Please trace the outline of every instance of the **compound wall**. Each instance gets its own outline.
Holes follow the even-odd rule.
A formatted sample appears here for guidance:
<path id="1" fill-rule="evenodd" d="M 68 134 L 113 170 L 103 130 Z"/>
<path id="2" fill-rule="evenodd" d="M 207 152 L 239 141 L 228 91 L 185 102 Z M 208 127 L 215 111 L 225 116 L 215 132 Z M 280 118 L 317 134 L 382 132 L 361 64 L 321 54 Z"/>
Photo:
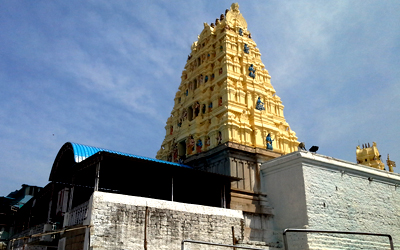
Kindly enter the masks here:
<path id="1" fill-rule="evenodd" d="M 400 175 L 360 165 L 306 152 L 296 152 L 265 163 L 261 166 L 263 190 L 268 194 L 269 202 L 274 209 L 276 229 L 281 230 L 288 228 L 300 228 L 324 230 L 369 232 L 392 235 L 395 244 L 395 248 L 400 247 L 400 182 Z M 388 249 L 388 238 L 367 236 L 351 236 L 327 234 L 314 234 L 292 233 L 292 246 L 288 249 Z"/>
<path id="2" fill-rule="evenodd" d="M 232 231 L 234 230 L 235 236 L 238 240 L 243 238 L 243 216 L 241 211 L 188 204 L 115 194 L 99 192 L 94 192 L 91 205 L 89 218 L 91 227 L 90 232 L 90 249 L 176 249 L 180 249 L 182 240 L 187 239 L 220 243 L 227 244 L 232 244 L 233 240 L 233 236 Z M 188 249 L 226 249 L 186 243 Z"/>

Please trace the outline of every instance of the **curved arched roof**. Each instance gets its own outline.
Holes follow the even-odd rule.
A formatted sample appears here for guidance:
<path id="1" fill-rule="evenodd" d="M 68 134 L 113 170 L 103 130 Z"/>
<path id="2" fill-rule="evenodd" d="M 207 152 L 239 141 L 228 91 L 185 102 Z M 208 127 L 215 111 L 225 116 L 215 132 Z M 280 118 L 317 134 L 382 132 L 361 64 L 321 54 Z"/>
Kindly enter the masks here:
<path id="1" fill-rule="evenodd" d="M 95 154 L 102 151 L 115 154 L 120 155 L 126 156 L 139 159 L 151 161 L 158 162 L 166 164 L 181 166 L 186 167 L 190 167 L 181 164 L 170 162 L 160 160 L 146 157 L 144 157 L 132 154 L 124 153 L 107 149 L 89 146 L 81 144 L 73 143 L 69 142 L 72 146 L 74 154 L 74 159 L 76 163 L 78 163 Z"/>
<path id="2" fill-rule="evenodd" d="M 160 160 L 152 158 L 145 157 L 132 154 L 124 153 L 97 147 L 89 146 L 77 143 L 67 142 L 62 146 L 57 155 L 53 164 L 49 179 L 51 182 L 55 176 L 57 172 L 61 170 L 60 168 L 67 168 L 72 166 L 83 161 L 87 158 L 99 152 L 107 152 L 113 154 L 130 157 L 132 158 L 155 162 L 163 164 L 171 165 L 175 166 L 188 168 L 192 168 L 192 167 L 185 165 L 177 163 Z"/>

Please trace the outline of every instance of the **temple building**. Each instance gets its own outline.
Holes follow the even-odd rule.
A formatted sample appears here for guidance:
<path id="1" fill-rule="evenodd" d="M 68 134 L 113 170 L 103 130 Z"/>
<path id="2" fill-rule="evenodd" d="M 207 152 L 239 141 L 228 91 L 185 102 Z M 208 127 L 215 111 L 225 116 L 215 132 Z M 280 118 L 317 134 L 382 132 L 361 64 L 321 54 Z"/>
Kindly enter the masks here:
<path id="1" fill-rule="evenodd" d="M 209 151 L 227 142 L 254 149 L 267 149 L 274 153 L 281 155 L 296 151 L 298 143 L 296 135 L 284 118 L 282 102 L 271 84 L 271 77 L 261 61 L 261 54 L 247 27 L 246 21 L 240 12 L 238 4 L 232 4 L 231 9 L 210 25 L 204 22 L 204 29 L 193 44 L 181 77 L 181 83 L 175 96 L 173 109 L 166 125 L 166 135 L 161 148 L 157 154 L 157 158 L 174 162 L 187 159 L 194 155 Z"/>
<path id="2" fill-rule="evenodd" d="M 9 224 L 12 232 L 7 238 L 8 249 L 21 250 L 39 250 L 143 249 L 147 250 L 188 249 L 316 250 L 321 249 L 391 249 L 400 248 L 400 175 L 392 172 L 395 163 L 388 158 L 387 164 L 390 172 L 386 172 L 375 144 L 356 148 L 357 164 L 317 154 L 315 150 L 305 151 L 304 143 L 300 146 L 295 133 L 284 119 L 282 103 L 270 82 L 271 77 L 261 61 L 260 54 L 237 4 L 234 4 L 211 25 L 207 24 L 193 45 L 182 75 L 182 81 L 176 94 L 174 107 L 167 121 L 165 138 L 155 159 L 117 151 L 69 142 L 63 145 L 56 156 L 49 177 L 49 183 L 16 212 Z"/>
<path id="3" fill-rule="evenodd" d="M 284 118 L 282 102 L 271 84 L 271 77 L 261 61 L 261 54 L 248 29 L 246 21 L 240 12 L 238 3 L 235 3 L 211 24 L 204 23 L 204 29 L 193 44 L 181 77 L 181 82 L 174 100 L 174 106 L 166 124 L 166 135 L 161 147 L 155 158 L 167 161 L 184 163 L 197 169 L 238 178 L 241 180 L 232 183 L 231 196 L 231 202 L 228 207 L 248 212 L 250 217 L 269 215 L 270 211 L 264 194 L 260 188 L 260 165 L 264 162 L 297 150 L 298 143 L 296 135 Z"/>

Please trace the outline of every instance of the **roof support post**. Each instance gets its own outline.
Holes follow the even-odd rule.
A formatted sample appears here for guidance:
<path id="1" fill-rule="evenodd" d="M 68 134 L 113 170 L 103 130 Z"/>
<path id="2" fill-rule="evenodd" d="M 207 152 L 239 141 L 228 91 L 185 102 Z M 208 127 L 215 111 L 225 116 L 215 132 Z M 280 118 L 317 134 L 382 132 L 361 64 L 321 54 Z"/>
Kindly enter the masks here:
<path id="1" fill-rule="evenodd" d="M 171 201 L 174 201 L 174 188 L 173 175 L 171 178 Z"/>
<path id="2" fill-rule="evenodd" d="M 226 193 L 225 186 L 226 184 L 224 183 L 221 189 L 221 206 L 222 208 L 226 208 Z"/>
<path id="3" fill-rule="evenodd" d="M 72 180 L 72 184 L 70 189 L 68 203 L 68 207 L 67 212 L 71 211 L 73 203 L 73 198 L 75 186 L 75 177 L 73 177 Z"/>
<path id="4" fill-rule="evenodd" d="M 99 189 L 99 182 L 100 166 L 100 162 L 98 162 L 96 166 L 96 170 L 95 179 L 94 191 L 98 191 Z"/>

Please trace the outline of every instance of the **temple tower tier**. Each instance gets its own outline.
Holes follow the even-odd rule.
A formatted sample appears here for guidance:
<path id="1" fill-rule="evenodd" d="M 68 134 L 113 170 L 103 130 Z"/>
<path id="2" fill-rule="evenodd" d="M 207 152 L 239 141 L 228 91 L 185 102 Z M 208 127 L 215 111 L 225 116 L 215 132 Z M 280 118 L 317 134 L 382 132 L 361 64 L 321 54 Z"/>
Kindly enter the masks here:
<path id="1" fill-rule="evenodd" d="M 284 118 L 282 102 L 271 84 L 271 77 L 261 61 L 261 54 L 247 27 L 247 23 L 240 12 L 237 2 L 211 24 L 204 23 L 204 29 L 193 44 L 181 77 L 181 82 L 174 98 L 174 106 L 165 126 L 166 132 L 165 138 L 155 158 L 175 162 L 181 162 L 199 169 L 234 177 L 232 184 L 231 201 L 228 207 L 244 211 L 247 220 L 257 220 L 264 225 L 269 225 L 272 218 L 266 195 L 261 192 L 260 183 L 260 165 L 264 162 L 288 153 L 296 151 L 299 144 L 296 135 Z M 269 242 L 272 238 L 269 228 L 256 229 L 248 225 L 246 239 Z"/>
<path id="2" fill-rule="evenodd" d="M 204 23 L 204 29 L 193 44 L 181 77 L 181 82 L 174 99 L 174 106 L 165 126 L 166 135 L 161 147 L 156 156 L 159 159 L 176 162 L 183 161 L 192 156 L 212 149 L 226 142 L 231 142 L 255 148 L 267 149 L 280 154 L 286 154 L 297 150 L 298 143 L 296 135 L 284 118 L 282 101 L 277 95 L 270 81 L 271 77 L 261 61 L 261 54 L 247 27 L 247 23 L 240 12 L 238 4 L 232 4 L 231 8 L 210 24 Z"/>

